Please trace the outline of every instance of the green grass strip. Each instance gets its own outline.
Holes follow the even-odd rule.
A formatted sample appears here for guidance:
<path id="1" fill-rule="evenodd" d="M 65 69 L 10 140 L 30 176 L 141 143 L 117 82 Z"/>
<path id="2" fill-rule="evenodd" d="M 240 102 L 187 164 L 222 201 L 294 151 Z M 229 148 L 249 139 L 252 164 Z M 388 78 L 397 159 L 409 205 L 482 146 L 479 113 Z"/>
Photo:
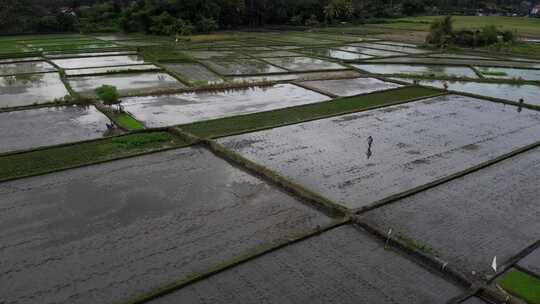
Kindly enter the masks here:
<path id="1" fill-rule="evenodd" d="M 111 112 L 111 115 L 116 123 L 121 127 L 125 129 L 133 131 L 134 130 L 142 130 L 146 127 L 143 124 L 128 114 L 126 113 L 112 114 Z"/>
<path id="2" fill-rule="evenodd" d="M 101 140 L 84 142 L 76 144 L 66 145 L 20 153 L 0 156 L 0 181 L 10 180 L 17 178 L 48 173 L 89 164 L 98 163 L 106 161 L 159 150 L 174 147 L 186 146 L 188 144 L 175 136 L 166 132 L 154 132 L 152 133 L 140 133 L 103 139 Z"/>
<path id="3" fill-rule="evenodd" d="M 337 99 L 332 101 L 294 107 L 258 113 L 199 122 L 180 126 L 181 129 L 194 135 L 204 138 L 214 138 L 268 128 L 286 125 L 326 117 L 380 107 L 395 104 L 414 99 L 440 94 L 442 91 L 423 87 L 413 86 L 399 89 L 380 92 L 354 97 Z"/>
<path id="4" fill-rule="evenodd" d="M 513 295 L 520 298 L 524 300 L 530 304 L 540 304 L 540 280 L 524 272 L 514 269 L 512 269 L 498 279 L 497 278 L 497 283 L 504 289 Z"/>

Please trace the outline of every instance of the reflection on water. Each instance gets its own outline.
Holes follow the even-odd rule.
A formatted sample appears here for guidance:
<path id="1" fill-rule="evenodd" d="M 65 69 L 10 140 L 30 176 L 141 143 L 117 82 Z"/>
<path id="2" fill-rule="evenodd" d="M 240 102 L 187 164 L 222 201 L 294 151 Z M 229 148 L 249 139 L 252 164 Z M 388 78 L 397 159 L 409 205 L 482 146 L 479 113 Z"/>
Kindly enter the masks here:
<path id="1" fill-rule="evenodd" d="M 286 70 L 279 68 L 262 61 L 254 59 L 235 59 L 237 60 L 219 61 L 215 60 L 211 60 L 205 61 L 211 68 L 224 75 L 233 75 L 254 74 L 258 74 L 277 73 L 286 72 Z"/>
<path id="2" fill-rule="evenodd" d="M 135 54 L 135 55 L 110 56 L 106 56 L 86 58 L 78 58 L 58 59 L 52 60 L 55 64 L 63 68 L 70 69 L 80 68 L 101 67 L 110 66 L 129 65 L 140 64 L 144 63 L 144 59 L 140 56 Z"/>
<path id="3" fill-rule="evenodd" d="M 0 77 L 0 108 L 31 105 L 35 103 L 45 103 L 50 102 L 56 99 L 63 98 L 69 94 L 57 73 L 41 73 L 39 74 L 23 74 L 12 76 Z"/>
<path id="4" fill-rule="evenodd" d="M 333 62 L 307 57 L 284 57 L 280 58 L 267 58 L 266 61 L 286 69 L 297 71 L 324 70 L 344 69 L 346 68 L 341 65 Z"/>
<path id="5" fill-rule="evenodd" d="M 416 80 L 418 84 L 422 85 L 431 86 L 443 89 L 446 85 L 448 90 L 459 91 L 479 95 L 519 102 L 522 98 L 525 104 L 540 105 L 540 86 L 532 85 L 507 84 L 474 82 L 456 81 L 428 80 Z M 403 78 L 395 78 L 393 79 L 411 83 L 415 80 Z"/>
<path id="6" fill-rule="evenodd" d="M 417 75 L 435 77 L 449 77 L 453 76 L 455 77 L 478 78 L 475 72 L 471 69 L 467 67 L 457 67 L 437 65 L 414 65 L 392 64 L 357 64 L 353 67 L 375 74 L 407 74 L 412 76 Z"/>
<path id="7" fill-rule="evenodd" d="M 143 73 L 139 74 L 120 74 L 97 76 L 72 77 L 68 81 L 75 91 L 85 94 L 93 95 L 95 89 L 103 85 L 111 85 L 116 86 L 121 93 L 134 93 L 146 90 L 152 91 L 166 89 L 183 88 L 185 86 L 170 75 L 163 73 Z"/>
<path id="8" fill-rule="evenodd" d="M 34 61 L 30 62 L 22 62 L 12 63 L 0 64 L 0 75 L 10 75 L 22 73 L 36 73 L 56 71 L 54 67 L 48 63 L 43 61 Z"/>
<path id="9" fill-rule="evenodd" d="M 210 91 L 146 97 L 136 97 L 124 99 L 124 105 L 127 111 L 134 115 L 139 121 L 144 121 L 147 126 L 154 127 L 167 126 L 217 118 L 258 112 L 330 100 L 325 96 L 317 93 L 291 84 L 280 84 L 272 86 Z"/>
<path id="10" fill-rule="evenodd" d="M 341 50 L 337 50 L 325 48 L 322 48 L 318 49 L 309 49 L 304 51 L 307 52 L 313 55 L 327 57 L 344 60 L 350 60 L 365 59 L 372 58 L 372 56 L 366 55 L 365 54 L 349 52 Z"/>
<path id="11" fill-rule="evenodd" d="M 483 76 L 487 78 L 504 79 L 519 79 L 536 81 L 540 81 L 540 70 L 524 69 L 506 68 L 484 67 L 477 67 L 477 68 Z"/>

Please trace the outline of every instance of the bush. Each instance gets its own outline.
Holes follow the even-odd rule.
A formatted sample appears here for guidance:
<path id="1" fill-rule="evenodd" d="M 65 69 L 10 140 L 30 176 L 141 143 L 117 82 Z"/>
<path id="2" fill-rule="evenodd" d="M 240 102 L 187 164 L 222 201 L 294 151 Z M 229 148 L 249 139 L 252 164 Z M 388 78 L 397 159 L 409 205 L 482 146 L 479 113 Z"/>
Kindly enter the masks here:
<path id="1" fill-rule="evenodd" d="M 192 35 L 192 34 L 195 29 L 195 27 L 188 21 L 184 21 L 184 20 L 180 18 L 176 20 L 176 32 L 181 35 L 183 36 L 187 36 Z"/>
<path id="2" fill-rule="evenodd" d="M 119 99 L 120 95 L 116 87 L 115 86 L 107 85 L 102 85 L 102 86 L 95 89 L 96 94 L 99 99 L 103 101 L 104 104 L 109 105 L 119 104 L 120 100 Z"/>
<path id="3" fill-rule="evenodd" d="M 218 25 L 216 21 L 212 18 L 201 17 L 200 21 L 197 24 L 197 28 L 198 32 L 203 33 L 209 33 L 214 31 L 218 29 Z"/>
<path id="4" fill-rule="evenodd" d="M 474 32 L 470 30 L 462 30 L 455 33 L 453 42 L 458 45 L 470 47 L 475 47 L 477 43 L 476 40 L 476 36 Z"/>
<path id="5" fill-rule="evenodd" d="M 317 18 L 318 17 L 313 14 L 312 14 L 309 19 L 308 18 L 305 22 L 305 25 L 311 27 L 316 27 L 320 24 Z"/>
<path id="6" fill-rule="evenodd" d="M 479 35 L 478 39 L 479 45 L 485 46 L 494 44 L 498 42 L 498 31 L 495 25 L 486 25 L 482 30 Z"/>
<path id="7" fill-rule="evenodd" d="M 290 20 L 290 23 L 294 25 L 302 25 L 303 17 L 302 15 L 297 15 L 293 16 Z"/>
<path id="8" fill-rule="evenodd" d="M 454 21 L 451 16 L 447 16 L 441 19 L 434 20 L 430 27 L 430 32 L 425 40 L 429 44 L 433 44 L 439 46 L 443 46 L 448 44 L 448 43 L 453 41 L 454 34 L 453 29 L 453 23 Z"/>
<path id="9" fill-rule="evenodd" d="M 501 33 L 503 41 L 507 43 L 513 43 L 517 41 L 517 34 L 515 31 L 507 30 Z"/>

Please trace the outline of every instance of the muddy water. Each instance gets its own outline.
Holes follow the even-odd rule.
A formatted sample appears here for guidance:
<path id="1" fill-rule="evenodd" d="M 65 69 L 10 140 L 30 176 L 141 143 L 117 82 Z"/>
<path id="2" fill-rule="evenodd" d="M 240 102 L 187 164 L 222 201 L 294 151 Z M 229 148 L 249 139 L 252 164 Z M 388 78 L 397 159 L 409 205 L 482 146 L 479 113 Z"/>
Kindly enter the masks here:
<path id="1" fill-rule="evenodd" d="M 535 274 L 538 277 L 540 277 L 540 248 L 537 248 L 537 249 L 519 261 L 518 265 L 523 269 L 525 269 L 531 273 Z"/>
<path id="2" fill-rule="evenodd" d="M 355 78 L 353 79 L 327 80 L 313 81 L 302 82 L 303 85 L 320 90 L 331 93 L 338 96 L 350 96 L 386 90 L 400 87 L 402 86 L 394 83 L 386 82 L 373 78 Z"/>
<path id="3" fill-rule="evenodd" d="M 185 86 L 170 75 L 163 73 L 149 73 L 133 74 L 123 74 L 96 76 L 70 77 L 69 82 L 70 84 L 75 91 L 87 95 L 94 95 L 94 90 L 103 85 L 111 85 L 116 86 L 119 91 L 123 94 L 131 94 L 157 91 L 162 90 L 184 88 Z"/>
<path id="4" fill-rule="evenodd" d="M 271 87 L 256 87 L 244 89 L 209 92 L 199 92 L 174 95 L 147 97 L 137 97 L 125 99 L 123 104 L 126 110 L 131 113 L 139 120 L 144 122 L 148 127 L 158 127 L 189 123 L 198 121 L 258 112 L 324 101 L 331 98 L 291 84 L 279 84 Z"/>
<path id="5" fill-rule="evenodd" d="M 28 74 L 13 76 L 0 77 L 0 108 L 22 106 L 51 102 L 59 98 L 69 95 L 69 93 L 65 87 L 57 73 L 42 73 L 38 74 Z"/>
<path id="6" fill-rule="evenodd" d="M 370 48 L 383 50 L 399 52 L 411 54 L 418 54 L 427 53 L 431 51 L 419 49 L 415 47 L 408 47 L 396 45 L 381 44 L 375 43 L 355 43 L 357 44 L 353 44 L 353 46 L 357 46 Z"/>
<path id="7" fill-rule="evenodd" d="M 455 77 L 478 78 L 475 72 L 471 68 L 465 67 L 458 67 L 434 65 L 414 65 L 392 64 L 355 64 L 354 67 L 375 74 L 400 74 L 417 75 L 437 77 Z"/>
<path id="8" fill-rule="evenodd" d="M 86 57 L 107 56 L 135 55 L 138 53 L 131 51 L 112 51 L 110 52 L 92 52 L 70 53 L 49 53 L 45 55 L 48 58 L 60 58 L 81 57 Z"/>
<path id="9" fill-rule="evenodd" d="M 301 56 L 301 54 L 295 52 L 283 50 L 284 51 L 273 51 L 265 52 L 251 53 L 252 56 L 264 58 L 265 57 L 288 57 Z"/>
<path id="10" fill-rule="evenodd" d="M 291 238 L 332 222 L 329 218 L 256 178 L 234 167 L 204 149 L 195 147 L 175 150 L 6 183 L 0 184 L 0 235 L 1 273 L 2 299 L 9 302 L 34 303 L 37 296 L 40 303 L 122 303 L 155 289 L 211 269 L 222 263 L 233 260 L 266 244 Z"/>
<path id="11" fill-rule="evenodd" d="M 540 147 L 507 160 L 468 175 L 367 213 L 361 219 L 375 224 L 386 230 L 392 228 L 397 233 L 402 233 L 432 248 L 439 253 L 440 258 L 448 262 L 453 268 L 469 274 L 474 270 L 479 278 L 484 274 L 494 274 L 490 266 L 495 255 L 500 266 L 540 238 L 540 220 L 538 222 L 540 189 L 537 182 L 540 178 Z"/>
<path id="12" fill-rule="evenodd" d="M 354 60 L 372 58 L 372 56 L 367 55 L 363 54 L 344 51 L 325 48 L 320 48 L 316 49 L 307 49 L 303 51 L 311 55 L 327 57 L 344 60 Z"/>
<path id="13" fill-rule="evenodd" d="M 58 59 L 53 60 L 54 63 L 62 68 L 69 69 L 84 68 L 99 67 L 112 66 L 141 64 L 145 62 L 142 56 L 136 55 L 126 55 L 122 56 L 106 56 L 96 57 L 80 58 Z"/>
<path id="14" fill-rule="evenodd" d="M 401 105 L 263 131 L 220 139 L 222 144 L 252 160 L 260 163 L 324 195 L 349 208 L 360 208 L 395 194 L 403 192 L 471 167 L 540 140 L 540 112 L 524 109 L 518 113 L 517 107 L 454 95 L 433 98 Z M 368 142 L 368 136 L 374 139 L 370 150 Z"/>
<path id="15" fill-rule="evenodd" d="M 29 62 L 24 62 L 10 63 L 0 64 L 0 76 L 5 75 L 11 75 L 23 73 L 36 73 L 56 71 L 56 68 L 50 64 L 46 62 L 42 61 L 33 61 Z"/>
<path id="16" fill-rule="evenodd" d="M 278 73 L 282 72 L 286 72 L 286 70 L 279 68 L 259 60 L 253 59 L 239 59 L 235 60 L 231 59 L 226 61 L 224 60 L 209 60 L 204 62 L 219 73 L 223 75 L 232 75 L 255 74 Z"/>
<path id="17" fill-rule="evenodd" d="M 0 59 L 0 64 L 12 63 L 17 62 L 22 62 L 35 61 L 39 61 L 44 59 L 41 57 L 19 57 L 17 58 L 12 58 Z"/>
<path id="18" fill-rule="evenodd" d="M 318 80 L 322 79 L 345 78 L 352 78 L 361 76 L 357 71 L 339 71 L 317 72 L 297 73 L 273 75 L 250 76 L 236 77 L 228 77 L 229 81 L 242 83 L 245 82 L 277 81 L 296 80 Z"/>
<path id="19" fill-rule="evenodd" d="M 186 51 L 188 52 L 183 52 L 190 56 L 197 59 L 205 59 L 220 58 L 229 57 L 233 58 L 239 55 L 235 52 L 231 51 Z"/>
<path id="20" fill-rule="evenodd" d="M 107 117 L 93 107 L 79 107 L 71 106 L 69 107 L 63 107 L 45 108 L 11 112 L 0 113 L 0 143 L 0 153 L 21 150 L 25 150 L 39 147 L 98 138 L 108 135 L 106 124 L 109 121 Z"/>
<path id="21" fill-rule="evenodd" d="M 511 101 L 519 102 L 522 97 L 524 102 L 533 105 L 540 105 L 540 86 L 530 85 L 497 84 L 491 83 L 467 82 L 451 81 L 429 80 L 422 80 L 417 83 L 424 85 L 440 88 L 444 88 L 445 83 L 447 85 L 449 90 L 457 91 L 480 95 L 496 98 L 505 99 Z M 412 83 L 412 79 L 396 78 L 394 79 L 398 80 Z"/>
<path id="22" fill-rule="evenodd" d="M 338 49 L 351 52 L 355 52 L 364 54 L 372 56 L 379 57 L 397 56 L 404 55 L 404 53 L 396 52 L 381 50 L 367 48 L 359 46 L 352 45 L 348 45 L 343 47 L 339 47 Z"/>
<path id="23" fill-rule="evenodd" d="M 216 74 L 209 70 L 205 67 L 201 65 L 192 63 L 168 63 L 162 65 L 168 70 L 178 74 L 192 83 L 214 84 L 218 83 L 222 83 L 224 80 Z"/>
<path id="24" fill-rule="evenodd" d="M 73 69 L 65 70 L 66 75 L 70 76 L 85 75 L 98 74 L 127 71 L 141 71 L 160 70 L 161 68 L 152 64 L 142 64 L 138 65 L 119 66 L 113 67 L 93 68 L 77 69 Z"/>
<path id="25" fill-rule="evenodd" d="M 540 81 L 540 70 L 524 69 L 502 68 L 477 67 L 480 72 L 483 76 L 487 78 L 502 79 L 519 79 L 535 81 Z M 488 73 L 493 73 L 493 72 L 497 73 L 501 73 L 501 75 L 491 75 Z"/>
<path id="26" fill-rule="evenodd" d="M 351 226 L 343 226 L 324 233 L 320 235 L 278 250 L 193 284 L 149 303 L 154 304 L 250 303 L 371 303 L 384 304 L 407 303 L 444 303 L 461 293 L 462 289 L 446 281 L 435 274 L 391 250 L 384 250 L 384 243 L 369 236 L 366 232 Z"/>
<path id="27" fill-rule="evenodd" d="M 345 67 L 339 64 L 333 62 L 307 57 L 285 57 L 283 58 L 266 58 L 266 61 L 286 69 L 294 71 L 303 71 L 324 70 L 328 70 L 345 69 Z"/>
<path id="28" fill-rule="evenodd" d="M 514 62 L 502 60 L 487 60 L 471 59 L 449 58 L 413 57 L 397 57 L 395 58 L 369 59 L 367 62 L 374 63 L 400 63 L 423 64 L 455 65 L 462 65 L 467 66 L 471 65 L 482 66 L 491 67 L 489 66 L 506 67 L 533 68 L 540 68 L 540 64 L 529 63 L 525 62 Z"/>

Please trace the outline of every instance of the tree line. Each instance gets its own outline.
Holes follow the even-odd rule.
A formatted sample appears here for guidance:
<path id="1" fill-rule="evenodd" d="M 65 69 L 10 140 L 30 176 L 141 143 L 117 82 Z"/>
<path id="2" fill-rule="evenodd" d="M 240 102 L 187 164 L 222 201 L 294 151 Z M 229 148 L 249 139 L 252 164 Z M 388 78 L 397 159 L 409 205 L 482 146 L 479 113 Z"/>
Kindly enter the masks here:
<path id="1" fill-rule="evenodd" d="M 382 18 L 439 13 L 457 9 L 464 10 L 473 10 L 497 7 L 508 9 L 518 9 L 525 2 L 532 5 L 539 1 L 505 0 L 110 0 L 106 1 L 86 0 L 1 0 L 0 5 L 0 33 L 51 32 L 112 32 L 116 31 L 139 32 L 168 35 L 177 33 L 186 34 L 247 26 L 254 27 L 275 24 L 285 24 L 315 26 L 321 24 L 332 24 L 346 22 L 359 24 L 375 18 Z"/>

